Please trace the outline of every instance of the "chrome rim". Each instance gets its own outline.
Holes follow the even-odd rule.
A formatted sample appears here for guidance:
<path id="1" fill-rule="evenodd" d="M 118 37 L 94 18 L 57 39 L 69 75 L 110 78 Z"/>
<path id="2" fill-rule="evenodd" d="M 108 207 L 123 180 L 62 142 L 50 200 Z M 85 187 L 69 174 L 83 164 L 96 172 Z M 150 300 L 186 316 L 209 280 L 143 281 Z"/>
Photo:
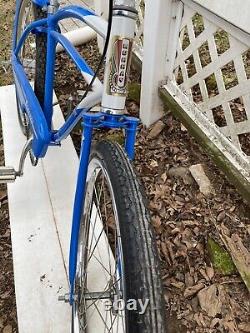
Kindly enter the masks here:
<path id="1" fill-rule="evenodd" d="M 34 80 L 35 70 L 35 56 L 36 48 L 35 35 L 30 33 L 21 49 L 19 54 L 19 58 L 24 68 L 26 74 L 30 80 Z M 35 20 L 32 1 L 30 0 L 24 0 L 21 5 L 19 16 L 19 19 L 17 31 L 17 41 L 18 41 L 26 27 L 32 22 Z"/>
<path id="2" fill-rule="evenodd" d="M 75 282 L 75 301 L 73 307 L 73 315 L 72 324 L 74 329 L 73 333 L 112 332 L 119 333 L 126 332 L 126 318 L 125 301 L 126 297 L 124 275 L 124 266 L 122 248 L 116 205 L 110 179 L 106 170 L 99 160 L 94 158 L 90 162 L 88 171 L 87 182 L 86 197 L 84 207 L 84 213 L 81 225 L 79 239 L 76 277 Z"/>
<path id="3" fill-rule="evenodd" d="M 36 50 L 35 35 L 29 33 L 29 35 L 19 53 L 19 59 L 23 66 L 25 72 L 30 81 L 31 80 L 34 81 L 35 75 L 35 54 Z M 34 10 L 33 4 L 31 0 L 23 0 L 20 8 L 18 24 L 17 31 L 17 42 L 18 42 L 22 34 L 25 29 L 31 22 L 35 20 Z M 28 139 L 31 135 L 29 117 L 24 109 L 21 105 L 19 100 L 17 96 L 17 107 L 21 123 L 24 128 L 25 134 Z M 32 151 L 30 151 L 30 159 L 33 166 L 37 165 L 38 159 L 33 156 Z"/>

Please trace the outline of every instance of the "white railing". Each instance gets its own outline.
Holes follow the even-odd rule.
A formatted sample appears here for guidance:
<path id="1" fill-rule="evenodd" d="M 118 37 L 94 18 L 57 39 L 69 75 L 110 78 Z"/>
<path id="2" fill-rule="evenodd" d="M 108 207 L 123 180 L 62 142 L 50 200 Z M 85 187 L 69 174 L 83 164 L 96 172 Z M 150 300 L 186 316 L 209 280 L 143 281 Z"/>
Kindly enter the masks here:
<path id="1" fill-rule="evenodd" d="M 138 18 L 136 24 L 136 35 L 135 39 L 134 52 L 138 58 L 139 58 L 141 62 L 143 58 L 143 46 L 144 28 L 144 24 L 145 6 L 145 2 L 150 0 L 136 0 L 136 8 L 138 12 Z"/>
<path id="2" fill-rule="evenodd" d="M 205 136 L 237 171 L 245 182 L 250 185 L 250 22 L 249 18 L 250 2 L 243 0 L 226 0 L 222 1 L 212 0 L 147 0 L 145 4 L 143 0 L 137 0 L 137 7 L 139 11 L 135 52 L 143 57 L 142 76 L 141 117 L 144 124 L 149 125 L 161 117 L 163 113 L 163 108 L 159 93 L 159 86 L 166 92 L 181 109 L 183 114 L 196 124 Z"/>
<path id="3" fill-rule="evenodd" d="M 240 12 L 242 16 L 233 17 L 232 0 L 226 0 L 222 2 L 211 0 L 184 0 L 180 1 L 172 0 L 156 0 L 147 2 L 144 23 L 144 51 L 142 77 L 141 119 L 148 126 L 164 113 L 158 93 L 160 87 L 170 101 L 169 105 L 177 105 L 182 114 L 182 119 L 185 118 L 197 126 L 204 136 L 207 146 L 214 147 L 227 169 L 231 169 L 231 179 L 234 172 L 240 178 L 245 191 L 249 193 L 250 181 L 250 22 L 247 17 L 250 10 L 250 3 L 242 0 L 234 1 L 235 13 Z"/>

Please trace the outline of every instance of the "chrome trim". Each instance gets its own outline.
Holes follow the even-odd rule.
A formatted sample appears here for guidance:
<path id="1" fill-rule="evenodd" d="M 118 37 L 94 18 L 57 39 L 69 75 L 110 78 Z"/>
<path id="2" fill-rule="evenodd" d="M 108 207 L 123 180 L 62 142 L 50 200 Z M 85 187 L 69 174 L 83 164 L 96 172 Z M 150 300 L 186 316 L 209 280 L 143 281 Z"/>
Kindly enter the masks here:
<path id="1" fill-rule="evenodd" d="M 127 17 L 131 19 L 136 20 L 138 15 L 137 16 L 137 12 L 133 12 L 128 10 L 122 9 L 116 9 L 114 10 L 113 11 L 113 16 L 120 16 Z"/>
<path id="2" fill-rule="evenodd" d="M 135 8 L 136 4 L 136 1 L 134 0 L 114 0 L 114 6 L 125 6 L 133 8 Z"/>
<path id="3" fill-rule="evenodd" d="M 47 6 L 47 10 L 48 14 L 54 14 L 56 13 L 58 9 L 60 4 L 59 4 L 58 0 L 50 0 L 50 4 Z"/>
<path id="4" fill-rule="evenodd" d="M 116 115 L 121 115 L 125 114 L 124 111 L 124 109 L 117 109 L 105 107 L 101 107 L 101 110 L 100 111 L 104 113 Z"/>

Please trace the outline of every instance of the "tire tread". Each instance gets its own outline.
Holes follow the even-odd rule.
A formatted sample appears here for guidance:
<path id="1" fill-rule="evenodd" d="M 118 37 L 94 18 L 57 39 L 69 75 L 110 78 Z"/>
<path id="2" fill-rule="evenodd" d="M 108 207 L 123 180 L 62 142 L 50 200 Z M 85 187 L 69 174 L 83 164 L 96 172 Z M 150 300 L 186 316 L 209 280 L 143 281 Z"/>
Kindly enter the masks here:
<path id="1" fill-rule="evenodd" d="M 152 301 L 146 311 L 143 322 L 137 312 L 131 311 L 128 313 L 129 321 L 129 333 L 166 333 L 163 296 L 158 255 L 155 241 L 148 211 L 145 204 L 145 198 L 141 190 L 142 186 L 138 181 L 132 166 L 122 148 L 116 143 L 105 141 L 100 141 L 96 146 L 90 158 L 97 157 L 102 160 L 109 174 L 111 181 L 117 206 L 123 245 L 126 280 L 126 287 L 129 292 L 128 298 L 140 299 L 144 300 L 148 298 Z"/>

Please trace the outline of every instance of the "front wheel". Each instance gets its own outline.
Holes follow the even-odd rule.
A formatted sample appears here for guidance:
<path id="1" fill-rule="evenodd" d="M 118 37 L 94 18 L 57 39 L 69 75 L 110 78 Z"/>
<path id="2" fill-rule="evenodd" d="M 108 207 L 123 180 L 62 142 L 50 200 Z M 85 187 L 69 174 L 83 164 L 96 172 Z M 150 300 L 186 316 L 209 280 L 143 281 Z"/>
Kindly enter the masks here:
<path id="1" fill-rule="evenodd" d="M 89 164 L 83 214 L 80 228 L 74 298 L 72 309 L 72 333 L 106 332 L 147 333 L 165 333 L 164 306 L 156 245 L 154 241 L 148 215 L 136 176 L 125 154 L 119 145 L 106 141 L 102 141 L 97 144 L 91 155 Z"/>

